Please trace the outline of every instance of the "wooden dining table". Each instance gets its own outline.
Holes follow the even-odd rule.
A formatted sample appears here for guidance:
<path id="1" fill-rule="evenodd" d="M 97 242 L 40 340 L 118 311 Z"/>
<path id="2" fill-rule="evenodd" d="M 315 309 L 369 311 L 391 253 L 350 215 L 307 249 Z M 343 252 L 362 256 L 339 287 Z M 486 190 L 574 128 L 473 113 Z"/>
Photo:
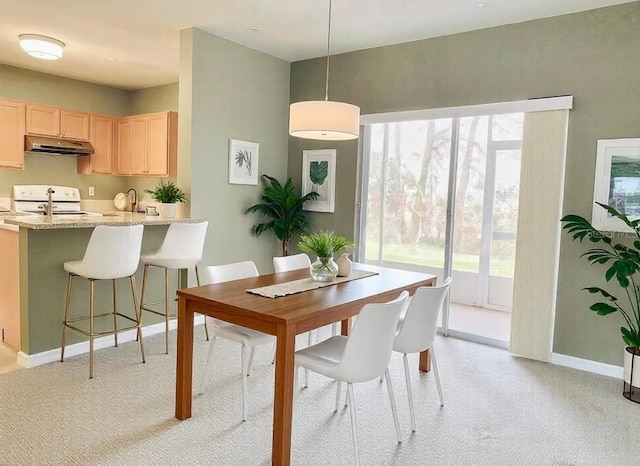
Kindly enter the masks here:
<path id="1" fill-rule="evenodd" d="M 351 317 L 359 313 L 360 309 L 367 303 L 385 302 L 394 299 L 405 289 L 412 295 L 418 287 L 435 285 L 436 277 L 432 275 L 354 263 L 352 268 L 374 272 L 374 275 L 295 294 L 273 298 L 263 297 L 246 291 L 250 289 L 307 278 L 310 272 L 306 269 L 178 290 L 178 314 L 175 418 L 183 420 L 192 416 L 192 405 L 194 313 L 202 314 L 276 336 L 275 379 L 273 422 L 272 465 L 290 465 L 291 450 L 295 339 L 296 335 L 342 320 L 342 334 L 348 335 Z M 420 370 L 428 370 L 428 355 L 422 354 L 420 360 Z"/>

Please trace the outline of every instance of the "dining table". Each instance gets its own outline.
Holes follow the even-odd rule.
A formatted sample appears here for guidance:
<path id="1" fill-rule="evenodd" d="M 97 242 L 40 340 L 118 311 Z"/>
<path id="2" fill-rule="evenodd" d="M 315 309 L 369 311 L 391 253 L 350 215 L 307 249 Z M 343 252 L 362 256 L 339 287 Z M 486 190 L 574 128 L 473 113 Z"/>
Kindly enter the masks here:
<path id="1" fill-rule="evenodd" d="M 303 269 L 178 290 L 178 314 L 175 417 L 180 420 L 189 419 L 192 414 L 194 312 L 276 336 L 275 372 L 273 414 L 272 465 L 289 465 L 291 457 L 292 415 L 293 410 L 295 341 L 296 335 L 340 321 L 343 336 L 349 334 L 351 317 L 356 316 L 365 304 L 385 302 L 396 298 L 405 289 L 412 295 L 421 286 L 435 286 L 436 275 L 354 263 L 353 270 L 370 271 L 372 275 L 311 290 L 272 298 L 248 292 L 253 289 L 310 278 L 308 269 Z M 420 356 L 420 370 L 429 370 L 429 358 L 426 352 Z"/>

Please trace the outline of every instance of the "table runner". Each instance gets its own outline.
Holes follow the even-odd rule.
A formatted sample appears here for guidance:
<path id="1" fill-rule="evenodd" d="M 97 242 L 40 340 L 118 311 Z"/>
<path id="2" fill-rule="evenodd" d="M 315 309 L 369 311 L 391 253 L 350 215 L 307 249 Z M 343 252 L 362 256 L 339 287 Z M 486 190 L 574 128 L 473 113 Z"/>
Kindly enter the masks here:
<path id="1" fill-rule="evenodd" d="M 361 270 L 352 270 L 351 275 L 344 277 L 337 277 L 333 280 L 329 282 L 319 282 L 312 279 L 311 277 L 303 279 L 252 289 L 246 289 L 247 292 L 270 298 L 274 298 L 302 292 L 333 285 L 370 276 L 377 275 L 377 272 L 373 272 Z"/>

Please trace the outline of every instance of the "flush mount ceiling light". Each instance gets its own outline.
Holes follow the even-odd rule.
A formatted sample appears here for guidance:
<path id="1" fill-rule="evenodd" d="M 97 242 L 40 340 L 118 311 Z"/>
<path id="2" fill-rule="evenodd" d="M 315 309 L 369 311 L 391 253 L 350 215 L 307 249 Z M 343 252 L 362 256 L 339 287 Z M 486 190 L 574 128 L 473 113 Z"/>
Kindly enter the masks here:
<path id="1" fill-rule="evenodd" d="M 36 58 L 48 60 L 56 60 L 61 58 L 63 53 L 64 43 L 56 39 L 44 36 L 33 34 L 23 34 L 19 36 L 21 48 L 27 52 L 30 55 Z"/>
<path id="2" fill-rule="evenodd" d="M 327 55 L 325 89 L 325 101 L 304 101 L 291 104 L 290 109 L 289 134 L 296 137 L 320 140 L 345 140 L 359 138 L 359 122 L 360 110 L 358 106 L 342 102 L 330 101 L 328 97 L 330 47 L 331 21 L 331 0 L 329 0 L 329 13 L 327 47 Z"/>

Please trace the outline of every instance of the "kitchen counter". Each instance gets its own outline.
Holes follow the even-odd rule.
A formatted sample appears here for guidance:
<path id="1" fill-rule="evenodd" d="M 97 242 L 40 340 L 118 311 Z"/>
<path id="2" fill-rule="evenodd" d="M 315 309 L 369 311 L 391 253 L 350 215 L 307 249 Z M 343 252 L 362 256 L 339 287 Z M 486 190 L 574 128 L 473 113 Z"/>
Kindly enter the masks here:
<path id="1" fill-rule="evenodd" d="M 123 226 L 140 224 L 147 225 L 169 225 L 175 223 L 198 223 L 204 221 L 204 219 L 191 218 L 167 218 L 160 216 L 147 216 L 146 214 L 138 213 L 121 212 L 104 212 L 102 216 L 54 216 L 50 219 L 42 215 L 22 215 L 14 213 L 3 218 L 5 224 L 36 230 L 63 229 L 86 228 L 92 228 L 100 225 L 119 226 Z"/>

